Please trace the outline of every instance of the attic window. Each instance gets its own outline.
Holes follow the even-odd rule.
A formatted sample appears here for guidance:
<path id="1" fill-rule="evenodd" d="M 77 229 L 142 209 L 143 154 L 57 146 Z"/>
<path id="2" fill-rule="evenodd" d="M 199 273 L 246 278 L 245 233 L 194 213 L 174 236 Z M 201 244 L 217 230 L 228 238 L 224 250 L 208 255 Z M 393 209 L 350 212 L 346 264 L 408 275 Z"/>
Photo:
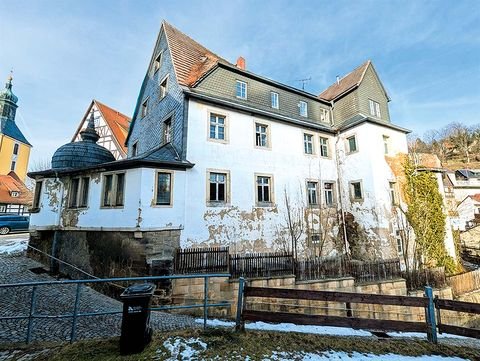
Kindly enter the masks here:
<path id="1" fill-rule="evenodd" d="M 168 80 L 168 76 L 164 78 L 160 85 L 160 99 L 162 99 L 166 96 L 167 92 Z"/>
<path id="2" fill-rule="evenodd" d="M 20 193 L 17 191 L 11 191 L 10 195 L 14 198 L 19 197 Z"/>
<path id="3" fill-rule="evenodd" d="M 307 103 L 303 101 L 299 101 L 298 105 L 299 109 L 299 115 L 303 117 L 308 117 L 308 105 Z"/>
<path id="4" fill-rule="evenodd" d="M 171 142 L 171 133 L 172 117 L 169 117 L 168 119 L 164 121 L 163 138 L 163 143 L 165 144 Z"/>
<path id="5" fill-rule="evenodd" d="M 373 116 L 380 118 L 381 116 L 380 110 L 380 106 L 379 103 L 370 99 L 369 100 L 369 104 L 370 114 Z"/>
<path id="6" fill-rule="evenodd" d="M 244 81 L 237 80 L 236 83 L 236 97 L 239 98 L 243 99 L 247 99 L 247 83 L 243 82 Z"/>
<path id="7" fill-rule="evenodd" d="M 148 98 L 142 103 L 141 110 L 141 114 L 142 118 L 146 116 L 148 113 Z"/>
<path id="8" fill-rule="evenodd" d="M 161 61 L 162 54 L 160 52 L 156 57 L 153 64 L 153 72 L 154 74 L 160 69 Z"/>

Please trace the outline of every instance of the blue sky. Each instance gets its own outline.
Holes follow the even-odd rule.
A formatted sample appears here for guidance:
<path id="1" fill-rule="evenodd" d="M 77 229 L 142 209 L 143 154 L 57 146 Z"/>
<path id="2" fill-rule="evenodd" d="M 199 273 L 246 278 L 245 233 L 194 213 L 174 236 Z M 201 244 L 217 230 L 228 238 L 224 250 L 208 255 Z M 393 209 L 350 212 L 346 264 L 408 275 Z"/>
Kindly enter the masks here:
<path id="1" fill-rule="evenodd" d="M 336 75 L 344 75 L 367 59 L 372 60 L 391 98 L 390 111 L 392 122 L 422 135 L 427 129 L 437 129 L 455 120 L 470 125 L 480 123 L 480 1 L 292 1 L 165 1 L 94 1 L 2 0 L 0 4 L 0 78 L 5 79 L 12 67 L 14 71 L 14 92 L 20 98 L 17 123 L 34 147 L 31 159 L 32 164 L 50 158 L 56 148 L 70 140 L 93 97 L 130 116 L 163 18 L 214 52 L 233 62 L 240 54 L 246 58 L 248 70 L 293 86 L 301 87 L 301 83 L 295 80 L 312 77 L 305 90 L 317 94 L 334 82 Z"/>

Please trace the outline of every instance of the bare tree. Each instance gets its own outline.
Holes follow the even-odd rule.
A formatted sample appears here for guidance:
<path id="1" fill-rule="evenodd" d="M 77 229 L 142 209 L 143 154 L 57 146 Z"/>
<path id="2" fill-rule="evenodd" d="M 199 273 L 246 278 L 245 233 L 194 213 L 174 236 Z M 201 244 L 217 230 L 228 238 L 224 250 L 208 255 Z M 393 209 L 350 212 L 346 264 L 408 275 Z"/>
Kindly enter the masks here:
<path id="1" fill-rule="evenodd" d="M 42 159 L 38 159 L 33 162 L 29 164 L 29 172 L 34 172 L 46 170 L 51 169 L 51 163 L 50 159 L 46 158 L 40 158 Z"/>
<path id="2" fill-rule="evenodd" d="M 450 125 L 450 130 L 449 139 L 456 150 L 466 158 L 467 163 L 470 163 L 470 156 L 472 152 L 474 147 L 477 143 L 479 139 L 480 132 L 478 127 L 468 127 L 460 123 L 456 122 Z"/>
<path id="3" fill-rule="evenodd" d="M 285 219 L 290 237 L 292 250 L 294 258 L 297 260 L 298 242 L 304 233 L 304 214 L 303 207 L 295 207 L 293 206 L 289 195 L 286 189 L 284 189 L 285 215 Z"/>

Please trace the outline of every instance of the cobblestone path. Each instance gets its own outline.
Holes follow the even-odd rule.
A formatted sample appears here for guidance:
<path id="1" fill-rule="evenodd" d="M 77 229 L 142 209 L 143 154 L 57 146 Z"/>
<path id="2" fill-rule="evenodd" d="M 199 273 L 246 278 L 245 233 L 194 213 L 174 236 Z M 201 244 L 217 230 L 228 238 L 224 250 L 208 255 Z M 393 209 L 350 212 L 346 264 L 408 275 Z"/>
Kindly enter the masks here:
<path id="1" fill-rule="evenodd" d="M 76 285 L 56 285 L 37 287 L 37 299 L 35 313 L 49 316 L 71 314 L 73 310 L 75 297 Z M 29 269 L 42 267 L 41 264 L 24 256 L 0 256 L 0 283 L 14 283 L 38 281 L 50 281 L 55 279 L 47 274 L 36 274 Z M 122 315 L 113 315 L 91 316 L 78 318 L 76 336 L 78 340 L 83 339 L 119 336 Z M 65 341 L 70 339 L 72 318 L 57 319 L 59 318 L 34 319 L 32 341 Z M 29 312 L 32 287 L 0 289 L 0 316 L 28 316 Z M 81 292 L 79 307 L 81 313 L 91 312 L 122 311 L 122 303 L 98 292 L 84 285 Z M 161 312 L 153 312 L 151 321 L 155 330 L 170 330 L 191 327 L 197 327 L 192 317 Z M 25 342 L 28 320 L 0 320 L 0 343 Z"/>

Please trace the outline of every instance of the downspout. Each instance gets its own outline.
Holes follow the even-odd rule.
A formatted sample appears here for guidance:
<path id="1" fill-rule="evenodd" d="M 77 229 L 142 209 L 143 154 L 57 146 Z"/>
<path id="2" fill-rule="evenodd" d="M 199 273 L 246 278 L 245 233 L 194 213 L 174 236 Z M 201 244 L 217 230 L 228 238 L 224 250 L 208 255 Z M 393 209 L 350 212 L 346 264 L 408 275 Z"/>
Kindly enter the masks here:
<path id="1" fill-rule="evenodd" d="M 50 273 L 58 273 L 59 269 L 59 264 L 56 258 L 58 258 L 58 232 L 61 226 L 61 217 L 62 211 L 63 201 L 65 186 L 58 176 L 58 172 L 55 172 L 55 181 L 60 183 L 61 187 L 60 198 L 56 217 L 55 224 L 55 228 L 54 235 L 52 243 L 51 254 L 54 258 L 51 258 L 50 259 Z"/>
<path id="2" fill-rule="evenodd" d="M 339 136 L 341 132 L 337 130 L 336 135 L 335 149 L 337 172 L 337 187 L 339 196 L 339 200 L 342 222 L 345 251 L 347 255 L 350 255 L 349 245 L 347 232 L 346 228 L 345 217 L 344 205 L 343 200 L 343 194 L 341 184 L 342 179 L 341 175 L 340 158 L 340 153 L 338 144 L 340 139 Z M 331 119 L 332 127 L 334 124 L 334 100 L 331 101 L 332 113 L 332 121 Z"/>

